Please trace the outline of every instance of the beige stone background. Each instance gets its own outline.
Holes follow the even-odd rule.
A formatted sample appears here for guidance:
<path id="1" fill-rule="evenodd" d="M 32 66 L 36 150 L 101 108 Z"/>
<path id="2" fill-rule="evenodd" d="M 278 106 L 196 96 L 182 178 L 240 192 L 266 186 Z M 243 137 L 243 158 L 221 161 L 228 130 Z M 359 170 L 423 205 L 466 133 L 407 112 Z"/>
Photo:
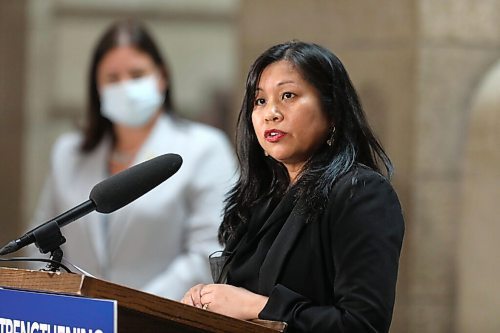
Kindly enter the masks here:
<path id="1" fill-rule="evenodd" d="M 0 240 L 1 244 L 22 234 L 31 215 L 47 170 L 50 147 L 58 134 L 73 129 L 84 109 L 85 82 L 90 52 L 98 35 L 116 17 L 137 16 L 147 23 L 161 46 L 173 70 L 174 96 L 180 114 L 221 127 L 231 136 L 246 73 L 254 58 L 272 44 L 294 38 L 317 42 L 330 48 L 343 60 L 360 94 L 369 118 L 396 165 L 395 185 L 404 207 L 407 229 L 401 264 L 396 307 L 391 332 L 462 332 L 500 332 L 500 157 L 500 1 L 488 0 L 176 0 L 0 0 L 0 184 Z"/>

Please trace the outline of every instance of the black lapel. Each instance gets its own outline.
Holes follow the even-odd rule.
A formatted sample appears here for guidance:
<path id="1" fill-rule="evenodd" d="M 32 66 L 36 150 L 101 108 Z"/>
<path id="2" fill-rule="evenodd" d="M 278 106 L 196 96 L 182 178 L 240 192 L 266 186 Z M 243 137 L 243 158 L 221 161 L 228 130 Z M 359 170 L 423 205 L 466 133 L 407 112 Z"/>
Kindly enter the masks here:
<path id="1" fill-rule="evenodd" d="M 246 230 L 242 232 L 243 236 L 238 239 L 234 240 L 224 249 L 223 254 L 224 258 L 219 259 L 215 258 L 212 261 L 214 262 L 213 266 L 217 266 L 216 260 L 223 260 L 224 262 L 220 268 L 219 266 L 220 273 L 216 272 L 211 263 L 211 270 L 213 277 L 214 283 L 226 283 L 227 275 L 234 257 L 238 250 L 244 251 L 246 247 L 242 245 L 256 240 L 256 236 L 254 239 L 248 240 L 248 229 L 252 227 L 252 224 L 264 219 L 264 216 L 268 210 L 273 198 L 268 198 L 254 209 L 255 213 L 250 220 L 249 225 L 241 226 Z M 263 225 L 258 232 L 259 234 L 264 231 L 264 226 L 270 226 L 270 220 L 274 220 L 280 216 L 283 212 L 274 214 L 277 211 L 275 210 L 268 220 Z M 248 245 L 246 251 L 250 250 Z M 219 276 L 216 279 L 215 276 Z M 209 262 L 211 261 L 209 257 Z"/>
<path id="2" fill-rule="evenodd" d="M 305 224 L 305 219 L 303 215 L 299 213 L 299 203 L 297 203 L 284 224 L 265 258 L 260 270 L 259 279 L 259 293 L 266 295 L 269 295 L 276 283 L 285 261 L 296 240 Z"/>
<path id="3" fill-rule="evenodd" d="M 256 239 L 260 239 L 259 235 L 263 233 L 272 225 L 279 219 L 283 219 L 285 215 L 289 215 L 294 207 L 293 205 L 294 201 L 295 190 L 293 189 L 285 194 L 283 198 L 275 208 L 271 214 L 260 228 L 257 234 Z M 262 216 L 256 218 L 262 219 Z M 268 209 L 269 203 L 266 209 Z"/>

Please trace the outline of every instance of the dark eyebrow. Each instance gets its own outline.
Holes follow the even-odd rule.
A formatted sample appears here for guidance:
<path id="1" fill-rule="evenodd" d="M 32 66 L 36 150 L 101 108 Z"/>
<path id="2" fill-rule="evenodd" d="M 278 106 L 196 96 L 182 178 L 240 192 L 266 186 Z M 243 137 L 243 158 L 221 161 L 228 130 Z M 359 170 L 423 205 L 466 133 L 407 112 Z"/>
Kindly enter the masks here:
<path id="1" fill-rule="evenodd" d="M 291 84 L 289 83 L 294 84 L 295 84 L 295 82 L 291 80 L 287 80 L 289 81 L 283 81 L 278 83 L 277 86 L 285 85 L 286 84 Z"/>
<path id="2" fill-rule="evenodd" d="M 291 80 L 286 80 L 288 81 L 282 81 L 277 84 L 277 86 L 281 86 L 287 84 L 296 84 L 295 81 Z M 258 87 L 254 90 L 257 92 L 258 91 L 262 91 L 262 89 Z"/>

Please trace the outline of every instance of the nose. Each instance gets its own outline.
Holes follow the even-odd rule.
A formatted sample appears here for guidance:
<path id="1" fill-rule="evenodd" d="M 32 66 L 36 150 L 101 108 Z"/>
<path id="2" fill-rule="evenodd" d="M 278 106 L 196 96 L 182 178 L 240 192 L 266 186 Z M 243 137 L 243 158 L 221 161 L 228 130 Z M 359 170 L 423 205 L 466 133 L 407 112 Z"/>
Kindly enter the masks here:
<path id="1" fill-rule="evenodd" d="M 277 121 L 281 121 L 283 118 L 283 116 L 279 109 L 278 109 L 276 105 L 269 105 L 269 106 L 266 111 L 265 116 L 265 121 L 268 122 L 273 121 L 273 122 Z"/>

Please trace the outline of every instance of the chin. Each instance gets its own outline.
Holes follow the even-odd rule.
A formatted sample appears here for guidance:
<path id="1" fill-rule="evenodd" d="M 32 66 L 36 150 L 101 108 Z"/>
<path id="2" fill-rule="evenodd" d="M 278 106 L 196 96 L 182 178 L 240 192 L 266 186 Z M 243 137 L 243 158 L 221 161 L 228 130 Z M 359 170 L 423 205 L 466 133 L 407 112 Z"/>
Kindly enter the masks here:
<path id="1" fill-rule="evenodd" d="M 287 160 L 287 158 L 281 154 L 271 153 L 273 152 L 268 152 L 269 156 L 270 157 L 271 157 L 275 160 L 282 163 Z"/>

